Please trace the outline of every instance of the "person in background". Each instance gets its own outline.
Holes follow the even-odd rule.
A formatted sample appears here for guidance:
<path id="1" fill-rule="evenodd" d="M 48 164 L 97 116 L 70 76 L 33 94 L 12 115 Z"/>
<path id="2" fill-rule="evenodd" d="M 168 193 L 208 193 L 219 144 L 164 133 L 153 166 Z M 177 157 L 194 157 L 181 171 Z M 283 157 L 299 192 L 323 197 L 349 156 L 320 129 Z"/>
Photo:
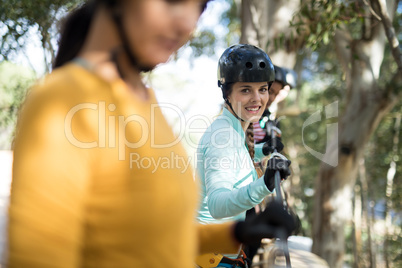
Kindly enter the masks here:
<path id="1" fill-rule="evenodd" d="M 269 96 L 269 100 L 267 104 L 267 108 L 262 115 L 259 121 L 253 123 L 254 135 L 254 140 L 256 144 L 259 144 L 269 142 L 272 138 L 272 132 L 274 132 L 274 137 L 281 138 L 281 132 L 279 129 L 279 122 L 276 121 L 275 118 L 271 118 L 271 113 L 269 108 L 274 102 L 278 103 L 284 100 L 287 96 L 290 90 L 296 86 L 297 74 L 292 70 L 284 67 L 274 66 L 275 70 L 275 81 L 270 89 Z M 278 146 L 283 148 L 283 144 Z"/>
<path id="2" fill-rule="evenodd" d="M 141 72 L 152 70 L 157 65 L 167 61 L 172 54 L 188 41 L 208 1 L 188 0 L 179 1 L 161 0 L 93 0 L 84 4 L 68 16 L 63 29 L 53 71 L 43 81 L 32 88 L 20 112 L 14 143 L 14 159 L 8 223 L 8 253 L 6 266 L 10 268 L 28 267 L 32 268 L 63 267 L 67 268 L 90 267 L 98 268 L 109 267 L 193 267 L 196 254 L 207 252 L 236 252 L 240 243 L 250 243 L 263 237 L 273 237 L 281 228 L 289 235 L 293 229 L 293 217 L 274 202 L 269 210 L 252 219 L 215 225 L 199 225 L 195 220 L 198 203 L 198 190 L 191 171 L 169 162 L 169 168 L 158 167 L 153 164 L 174 154 L 175 159 L 186 159 L 187 155 L 161 113 L 153 91 L 145 86 L 141 79 Z"/>

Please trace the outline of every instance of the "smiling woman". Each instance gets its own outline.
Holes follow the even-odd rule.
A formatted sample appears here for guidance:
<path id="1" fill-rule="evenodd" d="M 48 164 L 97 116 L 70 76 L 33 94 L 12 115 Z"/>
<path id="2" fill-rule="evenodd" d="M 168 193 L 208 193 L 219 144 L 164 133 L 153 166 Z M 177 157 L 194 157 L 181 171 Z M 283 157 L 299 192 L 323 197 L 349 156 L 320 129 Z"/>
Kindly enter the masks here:
<path id="1" fill-rule="evenodd" d="M 248 126 L 247 122 L 254 122 L 260 118 L 266 106 L 268 99 L 268 82 L 239 82 L 234 84 L 233 84 L 231 92 L 228 96 L 228 102 L 231 103 L 232 112 L 242 119 L 241 121 L 243 128 L 247 128 Z"/>
<path id="2" fill-rule="evenodd" d="M 279 171 L 284 180 L 290 175 L 289 161 L 270 159 L 264 176 L 256 166 L 254 159 L 262 159 L 264 144 L 254 150 L 252 123 L 258 121 L 265 109 L 269 98 L 268 91 L 275 78 L 273 65 L 267 54 L 259 48 L 246 44 L 239 44 L 227 48 L 220 58 L 218 66 L 218 84 L 221 88 L 225 104 L 222 115 L 214 121 L 201 138 L 197 153 L 197 169 L 200 179 L 202 194 L 202 202 L 197 219 L 203 224 L 220 223 L 236 220 L 245 220 L 246 212 L 261 203 L 263 199 L 273 191 L 272 183 L 275 171 Z M 251 253 L 248 246 L 245 250 L 247 256 Z M 203 255 L 197 260 L 202 262 Z"/>
<path id="3" fill-rule="evenodd" d="M 200 141 L 197 154 L 199 164 L 197 168 L 200 177 L 202 192 L 202 203 L 198 218 L 201 223 L 213 223 L 224 222 L 236 219 L 244 219 L 246 210 L 250 209 L 259 204 L 266 195 L 270 194 L 272 190 L 266 182 L 274 178 L 259 175 L 254 167 L 254 144 L 246 142 L 246 130 L 262 115 L 268 101 L 268 90 L 275 78 L 273 65 L 267 54 L 257 47 L 246 44 L 239 44 L 227 48 L 220 58 L 218 66 L 218 84 L 221 88 L 225 104 L 222 115 L 217 118 L 206 131 Z M 285 179 L 289 174 L 288 163 L 280 168 L 272 164 L 268 169 L 275 170 L 280 170 Z M 263 155 L 262 146 L 257 148 L 255 157 L 260 159 Z"/>

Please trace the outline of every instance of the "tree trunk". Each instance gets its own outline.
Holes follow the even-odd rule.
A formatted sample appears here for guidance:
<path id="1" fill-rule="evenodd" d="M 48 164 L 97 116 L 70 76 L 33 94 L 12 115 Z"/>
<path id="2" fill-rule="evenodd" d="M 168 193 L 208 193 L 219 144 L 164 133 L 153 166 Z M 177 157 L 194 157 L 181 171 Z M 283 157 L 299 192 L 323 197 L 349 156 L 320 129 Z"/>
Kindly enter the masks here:
<path id="1" fill-rule="evenodd" d="M 345 109 L 339 119 L 339 126 L 336 130 L 338 135 L 327 143 L 326 152 L 322 158 L 322 164 L 316 178 L 315 193 L 313 232 L 313 252 L 327 260 L 330 267 L 342 267 L 344 250 L 344 228 L 351 220 L 351 205 L 352 191 L 355 184 L 359 162 L 363 156 L 365 146 L 379 122 L 400 99 L 402 68 L 402 59 L 398 42 L 392 27 L 392 16 L 395 11 L 395 0 L 387 0 L 388 7 L 384 7 L 384 1 L 372 0 L 370 14 L 376 12 L 375 16 L 381 17 L 381 21 L 366 19 L 373 24 L 366 28 L 367 32 L 363 33 L 361 40 L 353 41 L 346 31 L 339 30 L 334 38 L 340 64 L 344 69 L 347 87 Z M 300 47 L 301 41 L 289 42 L 289 37 L 292 30 L 289 26 L 289 22 L 301 3 L 297 0 L 279 1 L 242 0 L 242 31 L 241 42 L 253 44 L 265 48 L 275 65 L 293 68 L 296 60 L 296 52 Z M 386 37 L 392 46 L 391 50 L 399 68 L 392 81 L 383 90 L 378 87 L 380 68 L 383 60 Z M 332 117 L 338 117 L 337 102 L 331 105 L 333 111 L 328 113 Z M 283 36 L 284 42 L 275 48 L 274 39 Z"/>
<path id="2" fill-rule="evenodd" d="M 393 190 L 393 184 L 395 176 L 396 170 L 396 163 L 398 155 L 399 135 L 401 123 L 401 116 L 399 113 L 395 119 L 394 130 L 393 142 L 392 159 L 387 174 L 386 198 L 385 215 L 385 226 L 384 249 L 384 257 L 386 268 L 390 268 L 389 251 L 388 253 L 389 236 L 389 232 L 392 226 L 391 219 L 390 211 L 393 207 L 391 198 Z"/>
<path id="3" fill-rule="evenodd" d="M 358 164 L 363 155 L 365 145 L 380 121 L 398 101 L 397 97 L 392 98 L 387 94 L 382 94 L 377 85 L 373 69 L 368 61 L 370 54 L 382 54 L 384 49 L 380 50 L 372 44 L 361 41 L 352 48 L 352 54 L 359 57 L 352 60 L 352 72 L 346 110 L 340 120 L 338 139 L 333 139 L 327 150 L 326 156 L 330 159 L 338 158 L 338 165 L 334 167 L 323 162 L 317 178 L 315 194 L 315 202 L 313 230 L 313 252 L 326 259 L 331 267 L 342 267 L 344 248 L 344 227 L 350 220 L 351 212 L 350 208 L 351 192 L 356 179 Z"/>
<path id="4" fill-rule="evenodd" d="M 368 185 L 366 174 L 365 162 L 363 158 L 359 165 L 359 177 L 362 187 L 362 199 L 363 221 L 365 222 L 367 235 L 367 244 L 368 260 L 366 260 L 369 264 L 363 267 L 374 268 L 376 267 L 375 258 L 375 254 L 372 239 L 372 235 L 371 237 L 373 226 L 372 221 L 370 216 L 371 214 L 371 205 L 370 205 L 373 201 L 369 200 L 368 196 L 372 196 L 371 191 Z"/>
<path id="5" fill-rule="evenodd" d="M 246 43 L 254 45 L 264 49 L 262 42 L 262 36 L 266 31 L 267 26 L 262 20 L 266 18 L 266 14 L 265 1 L 251 0 L 242 0 L 241 5 L 241 32 L 240 43 Z"/>
<path id="6" fill-rule="evenodd" d="M 338 138 L 333 139 L 327 149 L 316 180 L 314 217 L 313 228 L 313 252 L 326 259 L 331 267 L 342 267 L 344 251 L 344 228 L 350 221 L 351 212 L 350 203 L 352 190 L 355 183 L 359 163 L 363 156 L 365 146 L 380 121 L 395 105 L 400 99 L 400 83 L 392 88 L 380 89 L 377 85 L 386 42 L 384 28 L 377 26 L 370 29 L 370 39 L 365 39 L 349 42 L 350 51 L 344 44 L 348 43 L 345 36 L 337 36 L 341 40 L 336 41 L 338 53 L 343 56 L 341 60 L 347 62 L 341 66 L 350 66 L 350 70 L 345 71 L 347 81 L 346 108 L 339 121 L 339 133 Z M 334 160 L 338 159 L 338 164 L 334 166 L 324 160 Z M 401 69 L 394 80 L 400 81 Z M 394 1 L 388 1 L 392 8 Z M 343 57 L 350 54 L 348 58 Z"/>
<path id="7" fill-rule="evenodd" d="M 274 64 L 282 67 L 293 68 L 296 62 L 296 58 L 298 49 L 297 44 L 294 40 L 290 40 L 290 35 L 293 30 L 294 37 L 295 35 L 294 30 L 289 27 L 289 23 L 292 19 L 294 12 L 300 7 L 300 0 L 275 1 L 259 0 L 242 0 L 241 9 L 241 34 L 240 43 L 248 43 L 260 47 L 266 51 Z M 280 37 L 280 35 L 284 35 L 284 43 L 279 47 L 275 47 L 274 40 Z"/>
<path id="8" fill-rule="evenodd" d="M 356 268 L 363 267 L 361 260 L 362 249 L 361 244 L 361 231 L 362 221 L 361 223 L 362 215 L 362 207 L 361 192 L 361 188 L 357 183 L 354 189 L 354 196 L 353 209 L 354 213 L 353 228 L 353 242 L 354 240 L 353 246 L 354 260 L 353 267 Z"/>
<path id="9" fill-rule="evenodd" d="M 371 236 L 371 242 L 370 246 L 372 250 L 372 257 L 371 262 L 373 268 L 377 267 L 377 259 L 378 247 L 374 237 Z M 374 212 L 375 203 L 374 201 L 370 201 L 369 209 L 370 211 L 370 218 L 369 216 L 370 222 L 371 230 L 374 230 L 375 220 L 375 210 Z"/>

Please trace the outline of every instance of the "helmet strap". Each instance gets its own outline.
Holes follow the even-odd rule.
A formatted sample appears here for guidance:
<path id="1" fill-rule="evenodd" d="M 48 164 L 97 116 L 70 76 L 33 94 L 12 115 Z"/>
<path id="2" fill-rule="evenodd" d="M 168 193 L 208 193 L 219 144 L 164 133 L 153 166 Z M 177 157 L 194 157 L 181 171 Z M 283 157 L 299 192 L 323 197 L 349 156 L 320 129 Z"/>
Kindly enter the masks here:
<path id="1" fill-rule="evenodd" d="M 231 104 L 227 98 L 225 98 L 225 102 L 230 108 L 237 119 L 244 122 L 246 121 L 244 120 L 238 116 L 236 112 L 234 110 Z"/>
<path id="2" fill-rule="evenodd" d="M 221 84 L 219 80 L 218 82 L 218 86 L 220 87 L 222 91 L 222 95 L 225 102 L 229 107 L 237 119 L 244 122 L 246 121 L 244 120 L 237 115 L 228 99 L 226 88 L 227 85 Z"/>
<path id="3" fill-rule="evenodd" d="M 140 65 L 137 60 L 130 48 L 130 43 L 124 30 L 124 27 L 122 22 L 121 9 L 114 3 L 111 9 L 111 14 L 113 21 L 114 21 L 118 31 L 118 33 L 121 39 L 122 43 L 122 47 L 128 58 L 131 66 L 132 66 L 142 71 L 146 72 L 152 70 L 152 68 Z M 119 73 L 122 78 L 124 77 L 120 66 L 118 63 L 117 58 L 117 54 L 118 50 L 116 49 L 111 52 L 111 59 L 114 61 L 118 68 Z"/>
<path id="4" fill-rule="evenodd" d="M 121 65 L 118 60 L 118 55 L 119 51 L 121 48 L 122 47 L 118 47 L 114 49 L 113 49 L 110 54 L 111 56 L 111 62 L 112 60 L 115 64 L 118 72 L 121 78 L 125 78 L 124 77 L 122 70 Z"/>

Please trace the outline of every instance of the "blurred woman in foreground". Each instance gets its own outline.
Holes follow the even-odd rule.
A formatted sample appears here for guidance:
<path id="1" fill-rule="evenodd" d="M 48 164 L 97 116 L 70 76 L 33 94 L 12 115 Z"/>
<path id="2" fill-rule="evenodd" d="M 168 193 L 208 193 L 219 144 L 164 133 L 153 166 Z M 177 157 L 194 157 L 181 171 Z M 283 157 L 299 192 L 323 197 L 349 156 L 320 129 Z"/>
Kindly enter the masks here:
<path id="1" fill-rule="evenodd" d="M 9 246 L 8 267 L 192 267 L 197 252 L 234 252 L 252 224 L 263 227 L 258 236 L 267 236 L 270 230 L 268 221 L 245 224 L 245 222 L 211 226 L 200 226 L 195 223 L 198 191 L 192 177 L 192 171 L 170 163 L 168 168 L 154 165 L 174 154 L 176 158 L 187 158 L 184 148 L 175 142 L 176 138 L 159 109 L 153 91 L 143 84 L 140 73 L 154 68 L 157 64 L 166 62 L 173 53 L 188 41 L 200 15 L 208 1 L 128 0 L 96 0 L 88 2 L 70 15 L 62 32 L 59 50 L 55 64 L 56 69 L 40 84 L 33 88 L 21 112 L 14 145 L 13 177 L 9 213 Z M 279 216 L 288 217 L 280 211 Z"/>

